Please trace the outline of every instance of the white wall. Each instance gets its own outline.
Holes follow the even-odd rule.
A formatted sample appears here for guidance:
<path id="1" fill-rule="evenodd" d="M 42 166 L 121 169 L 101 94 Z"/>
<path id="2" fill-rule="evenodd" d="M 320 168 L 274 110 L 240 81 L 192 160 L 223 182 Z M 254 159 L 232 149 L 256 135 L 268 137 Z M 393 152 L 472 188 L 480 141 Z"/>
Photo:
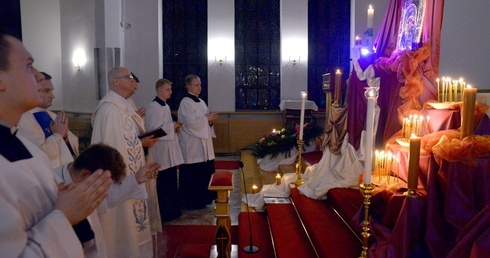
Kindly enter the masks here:
<path id="1" fill-rule="evenodd" d="M 281 0 L 281 9 L 280 13 L 281 25 L 281 88 L 280 94 L 281 100 L 301 100 L 300 91 L 307 91 L 307 76 L 308 72 L 307 68 L 308 56 L 308 5 L 308 0 Z M 300 61 L 295 64 L 289 61 L 292 59 L 299 59 Z"/>
<path id="2" fill-rule="evenodd" d="M 234 44 L 234 1 L 224 0 L 209 0 L 208 3 L 208 106 L 211 111 L 224 112 L 231 112 L 235 111 L 235 62 L 234 53 L 235 49 Z M 220 64 L 215 62 L 215 58 L 224 60 L 225 57 L 227 61 Z"/>
<path id="3" fill-rule="evenodd" d="M 155 82 L 162 77 L 163 71 L 162 63 L 163 55 L 163 46 L 161 33 L 162 29 L 162 8 L 160 0 L 152 1 L 124 0 L 124 12 L 123 14 L 124 22 L 131 24 L 130 28 L 124 30 L 124 51 L 122 51 L 124 59 L 122 65 L 131 70 L 140 80 L 139 88 L 132 98 L 138 107 L 148 105 L 154 98 L 156 94 L 155 87 Z"/>
<path id="4" fill-rule="evenodd" d="M 60 10 L 60 4 L 59 0 L 47 0 L 41 1 L 21 0 L 22 27 L 23 43 L 33 56 L 35 60 L 34 64 L 37 69 L 48 73 L 53 77 L 52 81 L 54 85 L 54 92 L 55 98 L 53 102 L 53 108 L 59 109 L 63 107 L 63 100 L 61 58 L 62 53 L 61 48 Z"/>
<path id="5" fill-rule="evenodd" d="M 488 64 L 486 64 L 490 59 L 490 52 L 488 48 L 490 40 L 490 16 L 487 14 L 490 9 L 490 1 L 486 0 L 472 0 L 471 2 L 461 1 L 445 1 L 443 21 L 441 36 L 440 63 L 439 76 L 449 76 L 453 78 L 463 77 L 467 83 L 471 84 L 479 89 L 490 89 L 490 82 L 488 78 L 489 72 Z"/>

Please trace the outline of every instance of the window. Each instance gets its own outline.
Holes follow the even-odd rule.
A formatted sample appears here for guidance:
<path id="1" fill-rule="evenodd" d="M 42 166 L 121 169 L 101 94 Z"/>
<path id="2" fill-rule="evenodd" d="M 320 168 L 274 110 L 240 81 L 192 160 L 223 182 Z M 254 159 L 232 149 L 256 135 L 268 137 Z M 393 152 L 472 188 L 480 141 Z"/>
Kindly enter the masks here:
<path id="1" fill-rule="evenodd" d="M 173 82 L 173 96 L 168 100 L 169 104 L 172 109 L 178 109 L 181 100 L 187 92 L 184 81 L 187 74 L 196 74 L 201 78 L 202 90 L 200 97 L 207 103 L 207 0 L 163 0 L 162 4 L 163 18 L 163 76 Z"/>
<path id="2" fill-rule="evenodd" d="M 340 0 L 308 0 L 308 47 L 309 51 L 308 62 L 308 99 L 314 101 L 320 109 L 326 106 L 325 94 L 322 89 L 322 75 L 329 72 L 332 79 L 331 85 L 334 85 L 335 73 L 336 69 L 341 69 L 343 76 L 343 82 L 342 86 L 345 92 L 345 78 L 347 78 L 349 73 L 349 66 L 350 46 L 349 42 L 350 36 L 350 1 Z"/>
<path id="3" fill-rule="evenodd" d="M 255 109 L 278 109 L 280 101 L 280 0 L 235 0 L 235 52 L 236 110 Z"/>

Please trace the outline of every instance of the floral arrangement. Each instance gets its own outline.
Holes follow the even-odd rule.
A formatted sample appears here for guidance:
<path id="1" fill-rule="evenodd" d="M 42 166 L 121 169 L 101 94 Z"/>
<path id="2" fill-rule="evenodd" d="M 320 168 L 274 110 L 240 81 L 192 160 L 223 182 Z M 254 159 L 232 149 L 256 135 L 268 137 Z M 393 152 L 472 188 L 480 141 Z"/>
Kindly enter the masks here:
<path id="1" fill-rule="evenodd" d="M 252 155 L 257 158 L 263 158 L 269 154 L 273 158 L 277 157 L 280 154 L 285 154 L 288 158 L 290 155 L 290 153 L 293 148 L 298 148 L 297 138 L 299 133 L 299 126 L 294 123 L 292 127 L 283 128 L 279 131 L 273 131 L 270 135 L 266 135 L 258 141 L 254 143 Z M 310 142 L 323 134 L 323 129 L 315 122 L 310 123 L 306 123 L 304 126 L 303 135 L 304 145 L 309 146 Z"/>

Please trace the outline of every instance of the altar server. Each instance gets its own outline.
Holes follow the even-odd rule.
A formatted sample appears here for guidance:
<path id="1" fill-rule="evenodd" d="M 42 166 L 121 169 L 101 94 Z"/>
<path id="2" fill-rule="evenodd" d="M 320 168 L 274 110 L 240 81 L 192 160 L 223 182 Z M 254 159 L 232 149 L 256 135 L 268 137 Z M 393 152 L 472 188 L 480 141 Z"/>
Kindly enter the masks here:
<path id="1" fill-rule="evenodd" d="M 151 147 L 159 138 L 146 137 L 139 140 L 138 135 L 145 132 L 144 121 L 136 112 L 134 104 L 128 100 L 135 92 L 138 86 L 129 70 L 123 67 L 117 67 L 108 72 L 108 80 L 111 89 L 100 102 L 93 114 L 92 119 L 93 130 L 91 142 L 108 144 L 116 149 L 123 155 L 126 166 L 126 175 L 134 174 L 140 168 L 146 164 L 143 147 Z M 152 238 L 150 228 L 150 221 L 147 200 L 127 200 L 99 215 L 101 220 L 107 246 L 109 257 L 153 257 Z"/>
<path id="2" fill-rule="evenodd" d="M 184 158 L 184 164 L 180 165 L 179 176 L 179 191 L 183 207 L 191 209 L 199 209 L 204 207 L 216 199 L 216 192 L 212 192 L 207 189 L 211 175 L 215 172 L 214 160 L 215 156 L 212 139 L 215 135 L 213 123 L 218 117 L 218 113 L 210 112 L 205 102 L 198 97 L 201 92 L 201 79 L 196 75 L 189 75 L 184 79 L 188 92 L 181 102 L 178 111 L 178 117 L 183 123 L 182 129 L 179 138 L 182 151 Z"/>
<path id="3" fill-rule="evenodd" d="M 86 179 L 83 183 L 70 185 L 58 184 L 47 157 L 38 147 L 24 137 L 16 135 L 16 127 L 23 113 L 39 105 L 42 100 L 38 94 L 39 87 L 38 83 L 43 77 L 33 66 L 33 58 L 19 40 L 5 32 L 0 31 L 0 179 L 0 253 L 0 257 L 83 257 L 83 249 L 72 227 L 77 224 L 93 212 L 100 203 L 107 195 L 108 189 L 112 182 L 109 171 L 98 170 Z"/>
<path id="4" fill-rule="evenodd" d="M 178 218 L 181 214 L 178 192 L 177 166 L 183 163 L 183 158 L 177 134 L 181 127 L 179 123 L 173 119 L 170 107 L 166 102 L 170 97 L 172 93 L 172 82 L 166 79 L 159 79 L 155 86 L 157 95 L 151 103 L 147 106 L 146 111 L 145 124 L 148 131 L 157 128 L 161 128 L 165 131 L 167 135 L 160 138 L 158 142 L 149 150 L 149 158 L 157 162 L 161 165 L 161 170 L 157 178 L 157 189 L 161 220 L 165 222 Z"/>
<path id="5" fill-rule="evenodd" d="M 63 110 L 57 114 L 47 109 L 52 106 L 54 96 L 53 92 L 54 88 L 50 75 L 42 72 L 45 79 L 39 82 L 39 94 L 43 101 L 39 106 L 24 113 L 20 119 L 18 133 L 27 138 L 42 149 L 47 155 L 50 161 L 52 168 L 56 168 L 73 161 L 73 156 L 79 155 L 79 146 L 78 137 L 68 130 L 68 118 Z"/>
<path id="6" fill-rule="evenodd" d="M 67 183 L 81 183 L 91 174 L 95 172 L 98 168 L 111 171 L 111 176 L 114 183 L 110 188 L 109 194 L 106 200 L 104 208 L 109 208 L 113 207 L 118 203 L 128 198 L 141 199 L 147 199 L 147 194 L 143 183 L 147 182 L 149 178 L 154 178 L 158 173 L 159 164 L 153 163 L 148 164 L 142 167 L 133 175 L 126 177 L 126 167 L 123 157 L 116 149 L 104 144 L 93 144 L 80 154 L 74 161 L 55 170 L 56 174 Z M 88 216 L 86 221 L 87 227 L 84 228 L 78 227 L 75 231 L 83 245 L 85 258 L 108 257 L 103 233 L 100 220 L 98 216 L 98 211 L 94 211 Z"/>

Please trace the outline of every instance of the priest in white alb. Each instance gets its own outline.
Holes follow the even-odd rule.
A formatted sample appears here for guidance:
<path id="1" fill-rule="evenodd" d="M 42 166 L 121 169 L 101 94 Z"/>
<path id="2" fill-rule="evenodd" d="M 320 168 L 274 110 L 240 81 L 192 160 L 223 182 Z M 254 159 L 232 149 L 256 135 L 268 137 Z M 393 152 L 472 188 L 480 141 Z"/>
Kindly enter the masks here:
<path id="1" fill-rule="evenodd" d="M 212 138 L 216 136 L 214 130 L 213 122 L 218 118 L 218 114 L 214 112 L 210 112 L 205 102 L 198 97 L 201 92 L 201 79 L 196 75 L 189 75 L 184 79 L 188 92 L 181 102 L 178 111 L 178 117 L 183 123 L 181 132 L 179 135 L 180 144 L 184 158 L 184 164 L 180 165 L 179 176 L 179 191 L 183 207 L 190 209 L 199 209 L 204 207 L 216 199 L 216 192 L 212 192 L 207 189 L 211 175 L 215 172 L 214 159 L 215 157 Z"/>
<path id="2" fill-rule="evenodd" d="M 158 199 L 160 211 L 160 215 L 162 222 L 167 222 L 175 219 L 181 216 L 180 202 L 178 195 L 178 187 L 177 166 L 184 162 L 178 138 L 178 132 L 182 126 L 176 120 L 176 116 L 173 115 L 169 106 L 166 102 L 172 95 L 172 82 L 166 79 L 158 79 L 155 86 L 157 96 L 154 99 L 146 108 L 145 125 L 148 131 L 157 128 L 163 129 L 166 133 L 153 147 L 149 149 L 149 158 L 161 165 L 160 171 L 157 178 L 157 187 Z"/>
<path id="3" fill-rule="evenodd" d="M 47 109 L 52 106 L 54 97 L 53 93 L 54 87 L 53 88 L 52 78 L 49 74 L 42 72 L 44 79 L 38 83 L 40 87 L 38 92 L 43 101 L 39 106 L 24 113 L 22 116 L 18 126 L 19 128 L 18 133 L 31 141 L 40 148 L 48 156 L 52 168 L 56 168 L 73 161 L 73 157 L 79 155 L 79 146 L 78 137 L 68 130 L 68 118 L 63 110 L 57 114 Z"/>
<path id="4" fill-rule="evenodd" d="M 92 137 L 92 143 L 105 143 L 115 148 L 123 155 L 126 165 L 126 175 L 130 175 L 135 173 L 146 164 L 145 156 L 143 147 L 151 147 L 159 139 L 150 137 L 139 139 L 138 136 L 145 131 L 143 119 L 136 112 L 134 105 L 129 99 L 135 92 L 138 85 L 128 69 L 123 67 L 117 67 L 108 72 L 108 80 L 111 89 L 100 102 L 93 114 L 92 119 L 93 130 Z M 105 237 L 109 257 L 153 257 L 152 239 L 150 227 L 149 209 L 147 200 L 127 200 L 100 214 L 101 221 Z"/>

